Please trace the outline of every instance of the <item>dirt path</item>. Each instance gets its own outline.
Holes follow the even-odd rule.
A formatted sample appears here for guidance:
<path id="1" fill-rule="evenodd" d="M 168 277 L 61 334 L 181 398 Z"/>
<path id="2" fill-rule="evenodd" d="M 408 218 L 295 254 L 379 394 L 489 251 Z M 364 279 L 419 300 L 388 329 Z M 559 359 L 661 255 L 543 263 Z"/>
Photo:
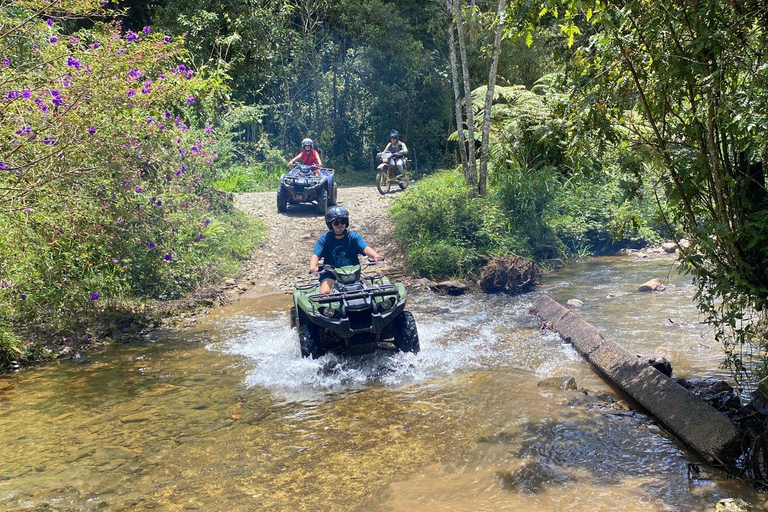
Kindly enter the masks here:
<path id="1" fill-rule="evenodd" d="M 235 207 L 260 219 L 267 227 L 267 233 L 253 258 L 246 266 L 233 292 L 265 293 L 271 291 L 291 291 L 295 283 L 311 278 L 307 275 L 309 259 L 317 238 L 327 230 L 322 216 L 317 213 L 313 204 L 289 205 L 287 213 L 278 213 L 276 209 L 276 192 L 236 194 Z M 360 233 L 370 246 L 385 257 L 387 263 L 376 269 L 392 279 L 401 279 L 404 275 L 405 261 L 394 240 L 392 223 L 388 217 L 388 209 L 398 192 L 380 195 L 374 186 L 339 188 L 337 203 L 350 211 L 350 228 Z"/>

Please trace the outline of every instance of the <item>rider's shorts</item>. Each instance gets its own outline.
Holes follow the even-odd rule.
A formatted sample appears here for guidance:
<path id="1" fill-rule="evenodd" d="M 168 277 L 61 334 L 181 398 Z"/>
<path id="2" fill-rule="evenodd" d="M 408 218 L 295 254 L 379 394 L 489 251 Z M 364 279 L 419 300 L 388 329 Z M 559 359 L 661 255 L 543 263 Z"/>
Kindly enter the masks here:
<path id="1" fill-rule="evenodd" d="M 335 280 L 336 279 L 334 273 L 330 271 L 323 271 L 319 276 L 318 280 L 322 283 L 324 280 L 329 278 Z"/>

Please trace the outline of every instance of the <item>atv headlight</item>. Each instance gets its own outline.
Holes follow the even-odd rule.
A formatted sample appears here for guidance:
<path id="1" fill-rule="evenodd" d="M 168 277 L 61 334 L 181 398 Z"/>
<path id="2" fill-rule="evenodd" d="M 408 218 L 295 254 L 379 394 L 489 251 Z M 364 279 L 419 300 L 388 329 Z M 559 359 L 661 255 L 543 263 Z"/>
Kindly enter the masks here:
<path id="1" fill-rule="evenodd" d="M 326 306 L 328 307 L 321 308 L 321 313 L 327 318 L 333 318 L 336 314 L 336 310 L 330 306 Z"/>
<path id="2" fill-rule="evenodd" d="M 383 310 L 387 310 L 391 308 L 392 307 L 394 303 L 394 299 L 390 297 L 384 299 L 379 303 L 379 307 Z"/>

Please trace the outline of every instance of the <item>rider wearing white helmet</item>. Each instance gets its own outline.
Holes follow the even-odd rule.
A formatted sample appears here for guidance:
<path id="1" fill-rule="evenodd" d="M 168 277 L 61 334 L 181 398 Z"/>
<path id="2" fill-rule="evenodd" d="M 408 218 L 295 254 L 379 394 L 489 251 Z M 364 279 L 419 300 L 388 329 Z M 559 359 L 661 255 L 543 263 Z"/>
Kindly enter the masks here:
<path id="1" fill-rule="evenodd" d="M 314 149 L 314 144 L 311 138 L 305 138 L 302 142 L 302 151 L 287 163 L 290 166 L 301 160 L 302 165 L 312 166 L 315 170 L 315 174 L 319 174 L 318 168 L 323 167 L 323 163 L 318 151 Z"/>

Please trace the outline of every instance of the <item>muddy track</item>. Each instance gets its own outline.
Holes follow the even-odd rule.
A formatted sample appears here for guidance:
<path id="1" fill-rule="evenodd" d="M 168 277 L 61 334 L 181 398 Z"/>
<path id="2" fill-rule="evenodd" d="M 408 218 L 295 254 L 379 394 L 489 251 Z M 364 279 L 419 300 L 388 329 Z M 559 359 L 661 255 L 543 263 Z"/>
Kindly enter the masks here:
<path id="1" fill-rule="evenodd" d="M 273 291 L 290 292 L 295 283 L 311 278 L 307 275 L 309 259 L 317 238 L 327 230 L 322 215 L 318 214 L 314 204 L 290 205 L 286 213 L 277 213 L 275 192 L 243 193 L 235 195 L 235 207 L 254 216 L 266 225 L 267 231 L 262 242 L 251 260 L 247 263 L 237 286 L 239 292 L 263 293 Z M 391 278 L 402 279 L 406 275 L 404 258 L 394 239 L 393 225 L 388 216 L 388 209 L 398 192 L 381 196 L 374 186 L 357 187 L 339 187 L 337 203 L 350 211 L 350 228 L 360 233 L 371 247 L 385 257 L 387 263 L 376 269 Z"/>

